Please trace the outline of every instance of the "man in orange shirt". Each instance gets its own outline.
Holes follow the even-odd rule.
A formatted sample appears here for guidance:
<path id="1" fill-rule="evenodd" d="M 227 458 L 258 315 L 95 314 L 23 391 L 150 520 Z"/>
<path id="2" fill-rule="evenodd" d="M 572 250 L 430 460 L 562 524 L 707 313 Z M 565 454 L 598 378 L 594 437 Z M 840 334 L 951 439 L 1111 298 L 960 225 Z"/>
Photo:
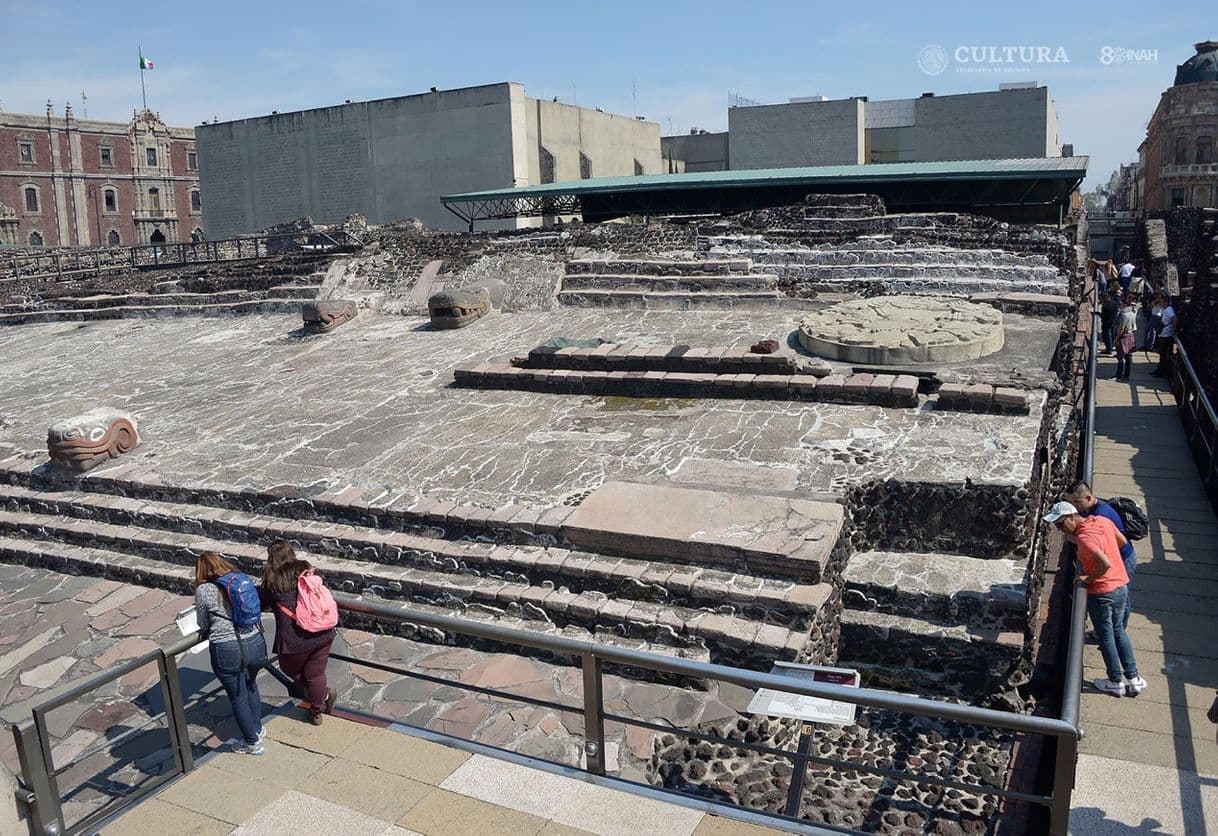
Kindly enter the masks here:
<path id="1" fill-rule="evenodd" d="M 1069 539 L 1076 543 L 1081 570 L 1075 581 L 1087 586 L 1087 607 L 1106 667 L 1107 678 L 1095 679 L 1092 684 L 1099 690 L 1110 694 L 1136 696 L 1147 687 L 1146 681 L 1139 675 L 1132 647 L 1124 626 L 1124 618 L 1129 578 L 1119 552 L 1126 539 L 1107 518 L 1097 515 L 1083 518 L 1072 503 L 1060 501 L 1043 517 L 1044 521 L 1053 524 Z"/>

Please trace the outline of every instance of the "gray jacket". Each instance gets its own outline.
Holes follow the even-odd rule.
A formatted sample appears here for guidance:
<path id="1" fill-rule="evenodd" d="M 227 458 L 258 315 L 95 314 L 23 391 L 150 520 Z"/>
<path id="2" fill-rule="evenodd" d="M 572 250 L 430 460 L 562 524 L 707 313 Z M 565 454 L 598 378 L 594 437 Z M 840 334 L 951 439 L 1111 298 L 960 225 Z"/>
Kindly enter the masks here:
<path id="1" fill-rule="evenodd" d="M 227 597 L 215 582 L 208 582 L 196 587 L 195 598 L 197 621 L 201 634 L 213 643 L 235 642 L 238 638 L 232 621 L 231 610 Z M 258 625 L 240 631 L 242 639 L 258 634 Z"/>

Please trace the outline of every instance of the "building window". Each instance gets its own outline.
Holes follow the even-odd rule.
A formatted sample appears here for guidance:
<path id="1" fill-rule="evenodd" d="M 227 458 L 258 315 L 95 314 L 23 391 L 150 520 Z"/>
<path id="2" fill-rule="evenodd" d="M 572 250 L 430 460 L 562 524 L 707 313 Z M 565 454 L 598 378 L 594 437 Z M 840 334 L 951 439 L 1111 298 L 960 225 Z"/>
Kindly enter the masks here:
<path id="1" fill-rule="evenodd" d="M 157 149 L 153 147 L 146 148 L 146 162 L 148 166 L 153 167 L 157 166 Z"/>
<path id="2" fill-rule="evenodd" d="M 543 146 L 539 146 L 539 165 L 540 183 L 551 183 L 555 182 L 555 175 L 556 163 L 554 155 Z"/>
<path id="3" fill-rule="evenodd" d="M 108 246 L 114 247 L 121 245 L 121 238 L 119 233 L 116 229 L 111 229 L 108 234 Z"/>
<path id="4" fill-rule="evenodd" d="M 113 168 L 113 151 L 111 147 L 107 146 L 99 146 L 99 163 L 101 167 Z"/>
<path id="5" fill-rule="evenodd" d="M 1183 165 L 1187 164 L 1188 150 L 1188 140 L 1184 137 L 1177 137 L 1175 144 L 1174 165 Z"/>
<path id="6" fill-rule="evenodd" d="M 1171 207 L 1180 207 L 1185 205 L 1185 190 L 1181 188 L 1171 189 Z"/>
<path id="7" fill-rule="evenodd" d="M 1209 164 L 1213 162 L 1213 138 L 1210 136 L 1201 136 L 1197 138 L 1196 159 L 1196 164 Z"/>
<path id="8" fill-rule="evenodd" d="M 593 177 L 593 171 L 592 162 L 589 157 L 582 152 L 580 152 L 579 157 L 580 175 L 580 179 L 589 179 Z"/>
<path id="9" fill-rule="evenodd" d="M 19 162 L 23 164 L 32 164 L 35 162 L 33 141 L 18 140 L 19 158 Z"/>
<path id="10" fill-rule="evenodd" d="M 44 241 L 43 237 L 39 231 L 32 231 L 28 237 L 28 242 L 30 246 L 44 246 Z"/>
<path id="11" fill-rule="evenodd" d="M 190 199 L 191 211 L 198 212 L 202 210 L 201 197 L 199 190 L 191 190 L 190 195 Z"/>
<path id="12" fill-rule="evenodd" d="M 195 172 L 198 168 L 197 157 L 197 152 L 187 152 L 187 169 Z"/>
<path id="13" fill-rule="evenodd" d="M 103 191 L 103 199 L 104 211 L 108 213 L 117 213 L 117 195 L 114 189 L 108 188 Z"/>
<path id="14" fill-rule="evenodd" d="M 159 189 L 155 187 L 151 187 L 148 191 L 148 196 L 149 202 L 148 209 L 154 213 L 159 214 L 161 210 L 161 205 Z"/>
<path id="15" fill-rule="evenodd" d="M 38 189 L 36 187 L 30 186 L 24 189 L 25 212 L 29 213 L 38 213 L 40 210 Z"/>
<path id="16" fill-rule="evenodd" d="M 638 159 L 634 159 L 634 176 L 640 176 L 644 174 L 644 166 Z"/>

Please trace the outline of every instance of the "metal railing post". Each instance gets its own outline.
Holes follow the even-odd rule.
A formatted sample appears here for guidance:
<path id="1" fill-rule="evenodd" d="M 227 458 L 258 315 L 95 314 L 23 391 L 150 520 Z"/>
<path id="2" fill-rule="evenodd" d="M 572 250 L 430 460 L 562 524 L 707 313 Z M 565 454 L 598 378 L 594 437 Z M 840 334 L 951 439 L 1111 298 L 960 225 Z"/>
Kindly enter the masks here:
<path id="1" fill-rule="evenodd" d="M 1052 795 L 1049 832 L 1053 836 L 1066 836 L 1069 826 L 1072 792 L 1075 782 L 1078 741 L 1069 735 L 1057 736 L 1057 744 L 1054 785 Z"/>
<path id="2" fill-rule="evenodd" d="M 603 702 L 602 667 L 601 659 L 594 652 L 585 652 L 582 656 L 583 682 L 583 705 L 584 711 L 586 770 L 596 775 L 605 776 L 605 752 Z"/>
<path id="3" fill-rule="evenodd" d="M 44 749 L 38 737 L 38 732 L 33 724 L 27 722 L 12 727 L 16 745 L 21 773 L 20 777 L 25 791 L 24 800 L 32 832 L 46 834 L 58 834 L 63 832 L 62 812 L 58 793 L 52 783 L 49 766 L 44 756 Z"/>
<path id="4" fill-rule="evenodd" d="M 175 657 L 161 653 L 158 659 L 158 666 L 161 679 L 168 729 L 177 767 L 182 774 L 192 771 L 194 767 L 192 750 L 181 687 L 180 676 Z"/>

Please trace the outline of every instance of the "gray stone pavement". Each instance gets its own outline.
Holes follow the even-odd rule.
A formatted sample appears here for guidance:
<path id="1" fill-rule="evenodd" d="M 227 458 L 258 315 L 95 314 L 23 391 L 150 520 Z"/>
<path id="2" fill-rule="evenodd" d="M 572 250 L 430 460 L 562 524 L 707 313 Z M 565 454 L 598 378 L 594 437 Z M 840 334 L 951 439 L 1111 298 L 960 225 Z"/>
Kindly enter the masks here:
<path id="1" fill-rule="evenodd" d="M 33 705 L 67 683 L 181 638 L 173 619 L 192 599 L 107 581 L 0 564 L 0 717 L 6 724 L 28 719 Z M 577 768 L 582 763 L 583 715 L 534 706 L 333 660 L 327 670 L 342 707 Z M 56 767 L 84 758 L 59 779 L 68 823 L 173 767 L 163 723 L 152 719 L 162 707 L 155 665 L 149 665 L 51 713 L 49 724 Z M 576 667 L 506 654 L 446 647 L 343 628 L 334 651 L 423 672 L 452 682 L 498 689 L 564 705 L 581 705 L 582 675 Z M 702 691 L 645 683 L 608 675 L 604 679 L 605 711 L 683 727 L 736 718 L 753 696 L 751 691 L 726 684 Z M 226 698 L 201 696 L 217 687 L 205 652 L 179 656 L 195 757 L 226 748 L 237 734 Z M 653 732 L 611 723 L 606 726 L 608 772 L 615 777 L 647 783 L 647 764 L 654 751 Z M 277 681 L 265 674 L 259 679 L 265 711 L 284 704 L 288 697 Z M 19 768 L 12 736 L 6 732 L 0 735 L 0 758 L 15 772 Z M 267 618 L 268 641 L 273 634 L 273 622 Z"/>
<path id="2" fill-rule="evenodd" d="M 451 388 L 453 367 L 520 354 L 554 336 L 603 337 L 646 344 L 728 345 L 788 335 L 799 312 L 632 312 L 568 309 L 492 316 L 462 331 L 430 332 L 422 319 L 363 316 L 330 335 L 305 339 L 292 336 L 300 321 L 284 315 L 32 325 L 0 329 L 0 355 L 5 357 L 6 384 L 0 395 L 0 453 L 44 450 L 46 427 L 54 419 L 103 404 L 137 414 L 144 442 L 133 455 L 174 484 L 384 486 L 468 504 L 550 506 L 612 480 L 660 482 L 682 472 L 714 473 L 720 462 L 732 471 L 718 482 L 778 481 L 802 492 L 839 493 L 859 482 L 899 476 L 908 480 L 1024 483 L 1030 476 L 1041 409 L 1022 417 L 774 401 L 645 400 Z M 1038 346 L 1040 321 L 1026 317 Z"/>
<path id="3" fill-rule="evenodd" d="M 1137 542 L 1138 564 L 1132 587 L 1134 601 L 1129 631 L 1141 672 L 1150 687 L 1136 699 L 1110 697 L 1084 685 L 1080 720 L 1087 733 L 1081 744 L 1071 823 L 1076 834 L 1202 834 L 1218 830 L 1218 742 L 1205 714 L 1218 687 L 1218 647 L 1213 640 L 1218 622 L 1218 524 L 1206 500 L 1180 424 L 1176 403 L 1165 382 L 1149 376 L 1151 368 L 1140 355 L 1135 362 L 1132 383 L 1108 380 L 1116 367 L 1110 358 L 1102 358 L 1097 388 L 1095 488 L 1100 496 L 1126 495 L 1142 503 L 1151 518 L 1150 536 Z M 1105 675 L 1098 648 L 1089 644 L 1084 655 L 1085 681 Z"/>
<path id="4" fill-rule="evenodd" d="M 103 836 L 142 836 L 147 833 L 240 834 L 244 836 L 272 836 L 302 833 L 380 836 L 464 836 L 468 834 L 601 834 L 605 836 L 710 836 L 729 833 L 749 836 L 780 832 L 762 826 L 714 816 L 655 797 L 643 797 L 609 786 L 468 752 L 382 728 L 330 717 L 322 727 L 312 727 L 293 717 L 276 717 L 267 724 L 266 754 L 259 758 L 231 753 L 221 753 L 102 830 Z"/>

